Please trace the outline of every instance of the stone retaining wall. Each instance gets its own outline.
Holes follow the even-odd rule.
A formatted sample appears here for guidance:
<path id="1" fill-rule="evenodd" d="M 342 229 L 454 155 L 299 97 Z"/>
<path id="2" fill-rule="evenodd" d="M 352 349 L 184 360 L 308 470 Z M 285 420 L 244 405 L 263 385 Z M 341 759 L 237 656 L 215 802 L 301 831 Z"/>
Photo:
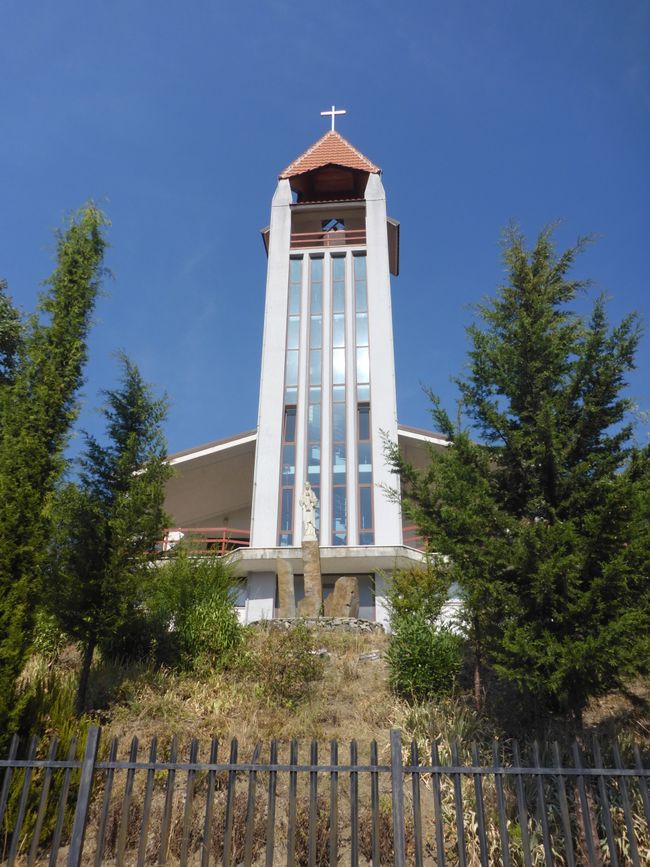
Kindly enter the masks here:
<path id="1" fill-rule="evenodd" d="M 379 632 L 385 632 L 382 624 L 366 620 L 354 618 L 330 617 L 308 617 L 304 618 L 280 618 L 269 620 L 255 621 L 248 625 L 255 626 L 261 626 L 265 628 L 278 628 L 289 629 L 299 624 L 303 624 L 310 628 L 326 631 L 338 631 L 370 633 Z"/>

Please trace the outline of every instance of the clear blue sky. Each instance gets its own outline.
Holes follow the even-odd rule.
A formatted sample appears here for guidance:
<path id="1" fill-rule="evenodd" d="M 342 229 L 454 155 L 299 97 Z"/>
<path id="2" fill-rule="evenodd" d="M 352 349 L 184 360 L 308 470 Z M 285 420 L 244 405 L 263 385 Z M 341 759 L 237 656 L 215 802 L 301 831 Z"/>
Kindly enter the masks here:
<path id="1" fill-rule="evenodd" d="M 633 308 L 650 320 L 648 281 L 650 240 L 650 4 L 645 0 L 420 0 L 400 3 L 371 0 L 318 4 L 295 0 L 187 0 L 0 0 L 0 193 L 0 274 L 8 279 L 15 302 L 32 310 L 41 280 L 52 270 L 53 232 L 67 213 L 92 197 L 112 218 L 107 264 L 114 273 L 96 310 L 81 425 L 96 430 L 97 391 L 115 384 L 114 349 L 126 350 L 149 381 L 170 394 L 169 445 L 173 451 L 256 426 L 266 261 L 258 230 L 267 224 L 277 173 L 328 128 L 318 112 L 334 103 L 349 110 L 337 128 L 383 170 L 390 212 L 402 225 L 401 275 L 392 284 L 400 422 L 429 427 L 429 417 L 420 382 L 428 384 L 453 409 L 456 394 L 449 378 L 464 366 L 469 304 L 494 291 L 502 275 L 498 240 L 502 226 L 514 218 L 531 238 L 547 221 L 563 220 L 556 238 L 562 247 L 584 233 L 595 232 L 600 239 L 582 258 L 577 272 L 611 295 L 610 314 L 614 321 Z M 644 339 L 630 390 L 642 409 L 650 409 L 650 334 Z"/>

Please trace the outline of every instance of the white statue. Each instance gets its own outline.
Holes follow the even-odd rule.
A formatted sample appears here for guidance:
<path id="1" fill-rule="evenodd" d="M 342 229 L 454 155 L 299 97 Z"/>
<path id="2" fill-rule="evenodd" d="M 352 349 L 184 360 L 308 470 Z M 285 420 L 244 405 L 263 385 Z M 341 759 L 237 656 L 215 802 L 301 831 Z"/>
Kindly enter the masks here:
<path id="1" fill-rule="evenodd" d="M 308 480 L 304 487 L 303 495 L 299 503 L 302 508 L 303 524 L 303 541 L 310 541 L 317 540 L 316 529 L 316 508 L 318 504 L 317 498 Z"/>

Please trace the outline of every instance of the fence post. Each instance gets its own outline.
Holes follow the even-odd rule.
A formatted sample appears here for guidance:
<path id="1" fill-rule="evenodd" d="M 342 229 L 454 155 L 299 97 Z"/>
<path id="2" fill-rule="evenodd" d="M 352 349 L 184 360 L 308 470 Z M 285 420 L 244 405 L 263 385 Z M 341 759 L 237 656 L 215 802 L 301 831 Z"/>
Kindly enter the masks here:
<path id="1" fill-rule="evenodd" d="M 81 769 L 81 774 L 67 864 L 70 867 L 80 867 L 87 819 L 90 802 L 94 772 L 98 749 L 100 731 L 99 727 L 94 726 L 89 729 Z"/>
<path id="2" fill-rule="evenodd" d="M 404 790 L 401 733 L 400 729 L 391 729 L 390 737 L 391 747 L 391 777 L 394 853 L 394 867 L 405 867 L 405 844 L 404 821 Z"/>

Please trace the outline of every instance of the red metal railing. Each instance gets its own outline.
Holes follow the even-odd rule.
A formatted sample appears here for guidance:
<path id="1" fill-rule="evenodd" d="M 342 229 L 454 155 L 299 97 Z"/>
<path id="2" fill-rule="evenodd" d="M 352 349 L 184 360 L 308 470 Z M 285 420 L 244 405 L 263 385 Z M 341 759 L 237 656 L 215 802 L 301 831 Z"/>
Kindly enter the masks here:
<path id="1" fill-rule="evenodd" d="M 162 540 L 157 543 L 156 550 L 164 556 L 170 553 L 177 545 L 182 544 L 189 554 L 194 556 L 203 555 L 213 555 L 222 556 L 241 548 L 250 547 L 250 531 L 228 527 L 206 528 L 195 528 L 175 527 L 166 529 Z"/>
<path id="2" fill-rule="evenodd" d="M 418 534 L 416 525 L 409 525 L 407 526 L 403 526 L 403 544 L 418 550 L 426 550 L 426 545 L 425 540 Z"/>
<path id="3" fill-rule="evenodd" d="M 326 232 L 322 231 L 312 232 L 296 232 L 291 234 L 290 248 L 328 247 L 366 245 L 366 233 L 365 229 L 342 229 Z"/>

